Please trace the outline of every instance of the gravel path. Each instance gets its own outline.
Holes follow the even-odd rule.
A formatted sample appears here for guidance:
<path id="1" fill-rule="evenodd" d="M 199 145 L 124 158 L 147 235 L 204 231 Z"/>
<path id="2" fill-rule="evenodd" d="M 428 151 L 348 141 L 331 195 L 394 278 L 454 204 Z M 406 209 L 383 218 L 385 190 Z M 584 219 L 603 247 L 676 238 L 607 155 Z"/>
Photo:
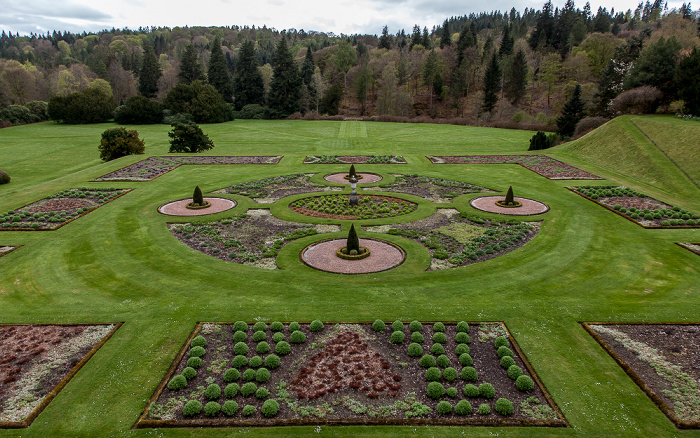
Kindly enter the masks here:
<path id="1" fill-rule="evenodd" d="M 384 178 L 380 175 L 372 173 L 363 173 L 361 172 L 356 174 L 363 177 L 358 180 L 358 184 L 367 184 L 376 182 L 380 181 Z M 334 173 L 325 176 L 324 179 L 330 182 L 337 183 L 341 183 L 350 184 L 349 180 L 344 178 L 348 173 Z"/>
<path id="2" fill-rule="evenodd" d="M 217 213 L 228 210 L 236 206 L 236 202 L 225 198 L 219 198 L 205 197 L 204 200 L 211 203 L 211 207 L 200 209 L 190 209 L 186 208 L 187 203 L 193 202 L 191 198 L 171 202 L 159 207 L 158 211 L 163 214 L 174 216 L 199 216 Z"/>
<path id="3" fill-rule="evenodd" d="M 501 207 L 495 204 L 496 201 L 503 200 L 505 196 L 489 196 L 487 197 L 481 197 L 473 199 L 470 203 L 471 206 L 479 210 L 493 213 L 511 215 L 522 215 L 522 216 L 539 214 L 547 212 L 549 208 L 546 204 L 530 199 L 518 197 L 514 197 L 514 200 L 521 202 L 523 205 L 520 207 L 511 208 Z"/>
<path id="4" fill-rule="evenodd" d="M 379 272 L 393 268 L 401 264 L 405 258 L 405 254 L 398 247 L 382 241 L 371 239 L 360 239 L 360 245 L 368 248 L 371 252 L 369 256 L 360 260 L 345 260 L 336 256 L 336 252 L 339 247 L 345 246 L 347 239 L 334 239 L 314 244 L 306 248 L 301 255 L 302 261 L 309 266 L 316 269 L 329 272 L 345 274 L 357 274 Z"/>

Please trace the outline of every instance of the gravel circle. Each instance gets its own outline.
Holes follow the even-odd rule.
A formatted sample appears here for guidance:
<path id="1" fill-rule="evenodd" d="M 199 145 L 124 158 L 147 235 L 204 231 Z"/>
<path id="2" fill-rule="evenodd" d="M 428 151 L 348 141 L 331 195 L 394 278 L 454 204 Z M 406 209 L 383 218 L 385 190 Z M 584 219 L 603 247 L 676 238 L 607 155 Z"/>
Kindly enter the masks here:
<path id="1" fill-rule="evenodd" d="M 231 209 L 236 206 L 236 202 L 225 198 L 219 198 L 205 197 L 204 200 L 211 203 L 211 207 L 200 209 L 189 209 L 185 206 L 193 201 L 191 198 L 170 202 L 158 208 L 158 211 L 162 214 L 173 216 L 199 216 L 217 213 Z"/>
<path id="2" fill-rule="evenodd" d="M 309 245 L 300 253 L 300 258 L 307 266 L 323 271 L 344 274 L 358 274 L 380 272 L 399 266 L 405 259 L 405 252 L 396 245 L 384 241 L 373 239 L 359 239 L 360 245 L 368 248 L 371 252 L 369 256 L 360 260 L 345 260 L 336 256 L 337 249 L 346 244 L 347 239 L 338 239 L 326 240 Z"/>
<path id="3" fill-rule="evenodd" d="M 365 173 L 361 172 L 356 174 L 363 177 L 358 180 L 358 184 L 365 184 L 374 183 L 382 180 L 384 178 L 382 176 L 377 174 L 371 173 Z M 338 183 L 350 184 L 349 180 L 344 178 L 348 173 L 335 173 L 324 176 L 324 179 L 329 182 Z"/>
<path id="4" fill-rule="evenodd" d="M 504 196 L 489 196 L 476 198 L 470 201 L 471 206 L 478 210 L 499 214 L 514 215 L 523 216 L 540 214 L 546 212 L 550 209 L 546 204 L 530 199 L 518 197 L 514 197 L 514 200 L 521 202 L 523 205 L 520 207 L 508 208 L 499 206 L 495 204 L 496 201 L 503 200 Z"/>

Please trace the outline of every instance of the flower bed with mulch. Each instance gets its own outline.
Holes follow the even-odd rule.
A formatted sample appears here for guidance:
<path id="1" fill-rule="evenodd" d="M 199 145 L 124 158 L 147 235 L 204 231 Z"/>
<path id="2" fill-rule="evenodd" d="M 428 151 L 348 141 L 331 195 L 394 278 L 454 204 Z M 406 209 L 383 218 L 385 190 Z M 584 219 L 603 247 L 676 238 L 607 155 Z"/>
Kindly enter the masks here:
<path id="1" fill-rule="evenodd" d="M 305 158 L 304 164 L 406 164 L 405 160 L 402 156 L 390 155 L 382 155 L 378 156 L 372 155 L 357 155 L 351 156 L 329 155 L 310 155 Z"/>
<path id="2" fill-rule="evenodd" d="M 242 183 L 217 190 L 211 193 L 218 194 L 236 194 L 249 197 L 255 199 L 257 203 L 272 203 L 282 198 L 293 195 L 325 191 L 342 191 L 343 188 L 322 186 L 311 181 L 310 178 L 316 174 L 310 174 L 298 173 Z"/>
<path id="3" fill-rule="evenodd" d="M 459 181 L 447 180 L 440 178 L 415 175 L 395 175 L 395 180 L 392 184 L 383 186 L 364 188 L 363 191 L 382 191 L 404 193 L 421 197 L 430 200 L 431 202 L 444 203 L 451 202 L 453 198 L 464 194 L 496 192 L 494 190 L 471 184 Z"/>
<path id="4" fill-rule="evenodd" d="M 566 426 L 566 422 L 519 348 L 502 323 L 422 323 L 418 322 L 370 323 L 262 323 L 204 323 L 197 326 L 149 402 L 136 427 L 239 426 L 271 426 L 315 424 L 475 425 Z"/>
<path id="5" fill-rule="evenodd" d="M 426 156 L 435 164 L 518 164 L 536 173 L 549 179 L 556 180 L 583 179 L 598 180 L 604 179 L 593 174 L 589 173 L 570 165 L 543 155 L 475 155 L 471 156 Z"/>
<path id="6" fill-rule="evenodd" d="M 608 209 L 645 228 L 692 228 L 700 226 L 700 215 L 686 210 L 657 200 L 642 193 L 623 186 L 583 186 L 579 187 L 568 187 L 568 189 Z"/>
<path id="7" fill-rule="evenodd" d="M 166 156 L 153 156 L 113 172 L 104 175 L 93 180 L 94 181 L 149 181 L 158 177 L 182 165 L 236 164 L 277 164 L 283 156 L 200 156 L 190 157 L 176 156 L 172 157 Z"/>
<path id="8" fill-rule="evenodd" d="M 68 189 L 17 209 L 0 214 L 0 230 L 54 230 L 61 227 L 67 223 L 130 191 L 131 189 L 76 188 L 78 189 Z"/>
<path id="9" fill-rule="evenodd" d="M 403 199 L 386 196 L 370 195 L 358 195 L 358 205 L 349 206 L 349 194 L 328 195 L 304 198 L 295 201 L 289 204 L 290 209 L 297 213 L 308 216 L 344 220 L 352 220 L 373 219 L 389 217 L 395 217 L 411 213 L 417 209 L 417 204 Z"/>
<path id="10" fill-rule="evenodd" d="M 428 218 L 401 224 L 366 227 L 364 231 L 398 235 L 421 243 L 431 253 L 431 263 L 430 270 L 437 270 L 458 267 L 492 259 L 511 252 L 523 246 L 536 236 L 541 225 L 537 222 L 522 222 L 515 220 L 505 220 L 485 219 L 458 212 L 454 209 L 439 209 L 436 213 Z"/>
<path id="11" fill-rule="evenodd" d="M 121 324 L 107 325 L 0 325 L 0 410 L 0 428 L 11 428 L 28 427 L 44 408 L 112 334 Z"/>
<path id="12" fill-rule="evenodd" d="M 635 382 L 679 428 L 700 428 L 700 349 L 700 324 L 611 324 L 585 323 L 584 327 L 618 363 Z"/>
<path id="13" fill-rule="evenodd" d="M 323 233 L 340 231 L 340 227 L 335 225 L 313 225 L 280 220 L 272 215 L 268 210 L 252 209 L 243 214 L 236 215 L 230 218 L 214 221 L 186 223 L 182 224 L 168 224 L 169 231 L 179 240 L 190 247 L 198 251 L 223 260 L 268 269 L 277 269 L 275 259 L 280 249 L 289 242 L 302 237 Z"/>

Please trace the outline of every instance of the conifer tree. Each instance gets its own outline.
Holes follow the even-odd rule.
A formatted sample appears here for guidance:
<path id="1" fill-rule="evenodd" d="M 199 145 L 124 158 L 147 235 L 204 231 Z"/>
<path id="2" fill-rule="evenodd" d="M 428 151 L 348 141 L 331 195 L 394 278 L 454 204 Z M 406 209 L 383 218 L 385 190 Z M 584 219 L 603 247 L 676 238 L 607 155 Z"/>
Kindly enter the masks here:
<path id="1" fill-rule="evenodd" d="M 281 38 L 277 46 L 273 61 L 274 66 L 272 79 L 268 99 L 268 105 L 270 109 L 276 112 L 279 117 L 285 117 L 299 110 L 299 103 L 302 81 L 299 71 L 293 56 L 289 50 L 286 42 L 286 38 Z"/>
<path id="2" fill-rule="evenodd" d="M 234 103 L 236 110 L 240 111 L 245 105 L 252 104 L 264 105 L 264 85 L 261 73 L 258 69 L 258 61 L 255 52 L 254 43 L 250 40 L 241 44 L 239 52 L 239 59 L 236 65 L 233 88 L 235 99 Z"/>
<path id="3" fill-rule="evenodd" d="M 441 49 L 445 47 L 446 46 L 451 46 L 452 43 L 448 20 L 446 19 L 443 24 L 442 29 L 440 44 Z"/>
<path id="4" fill-rule="evenodd" d="M 158 80 L 162 74 L 160 67 L 153 48 L 146 44 L 142 67 L 139 76 L 139 92 L 143 97 L 152 98 L 156 97 L 158 89 Z"/>
<path id="5" fill-rule="evenodd" d="M 353 249 L 359 253 L 360 247 L 359 243 L 359 239 L 353 224 L 352 223 L 350 228 L 346 244 L 347 251 L 348 255 Z"/>
<path id="6" fill-rule="evenodd" d="M 518 104 L 525 94 L 527 82 L 528 64 L 524 52 L 520 49 L 519 49 L 509 67 L 505 73 L 504 84 L 504 93 L 506 97 L 510 99 L 513 105 L 518 105 Z"/>
<path id="7" fill-rule="evenodd" d="M 498 62 L 497 55 L 495 51 L 485 73 L 484 82 L 484 95 L 482 108 L 484 112 L 491 112 L 498 101 L 498 94 L 501 88 L 501 70 Z"/>
<path id="8" fill-rule="evenodd" d="M 413 28 L 410 46 L 409 49 L 410 51 L 416 45 L 420 45 L 422 44 L 421 33 L 420 27 L 416 24 Z"/>
<path id="9" fill-rule="evenodd" d="M 303 81 L 306 86 L 310 85 L 315 71 L 315 64 L 312 52 L 310 47 L 307 47 L 307 51 L 301 70 L 301 76 Z"/>
<path id="10" fill-rule="evenodd" d="M 211 53 L 207 75 L 208 81 L 223 97 L 229 103 L 233 102 L 233 86 L 231 76 L 228 70 L 227 64 L 220 44 L 218 37 L 213 40 L 212 44 Z"/>
<path id="11" fill-rule="evenodd" d="M 675 82 L 678 88 L 678 95 L 684 102 L 684 108 L 687 113 L 700 117 L 700 51 L 695 47 L 689 55 L 681 60 L 675 72 Z"/>
<path id="12" fill-rule="evenodd" d="M 189 84 L 196 80 L 204 80 L 203 68 L 198 59 L 196 48 L 191 44 L 187 44 L 183 52 L 180 64 L 180 72 L 178 73 L 178 77 L 182 83 Z"/>
<path id="13" fill-rule="evenodd" d="M 514 41 L 510 33 L 510 27 L 507 23 L 504 27 L 501 44 L 499 50 L 499 56 L 501 57 L 511 55 L 513 50 Z"/>
<path id="14" fill-rule="evenodd" d="M 561 116 L 556 119 L 556 123 L 558 128 L 557 133 L 562 136 L 567 137 L 573 136 L 577 124 L 585 115 L 585 105 L 581 97 L 581 88 L 580 84 L 577 84 L 571 97 L 564 105 Z"/>
<path id="15" fill-rule="evenodd" d="M 430 38 L 427 27 L 425 27 L 424 26 L 421 40 L 421 44 L 427 49 L 431 49 L 432 47 Z"/>
<path id="16" fill-rule="evenodd" d="M 391 39 L 388 32 L 388 26 L 385 25 L 383 28 L 381 37 L 379 39 L 378 49 L 391 49 Z"/>

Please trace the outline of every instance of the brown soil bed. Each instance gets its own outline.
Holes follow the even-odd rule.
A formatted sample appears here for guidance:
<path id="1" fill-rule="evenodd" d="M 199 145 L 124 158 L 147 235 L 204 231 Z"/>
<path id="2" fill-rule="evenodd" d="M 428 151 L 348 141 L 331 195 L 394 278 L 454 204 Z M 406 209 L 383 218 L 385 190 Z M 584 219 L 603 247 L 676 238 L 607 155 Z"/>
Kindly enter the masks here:
<path id="1" fill-rule="evenodd" d="M 245 397 L 239 392 L 231 398 L 226 397 L 224 389 L 230 383 L 223 380 L 223 373 L 230 367 L 235 356 L 232 325 L 224 323 L 199 324 L 190 337 L 202 334 L 207 341 L 202 365 L 184 389 L 172 392 L 167 386 L 169 381 L 184 370 L 188 362 L 189 340 L 184 346 L 135 427 L 218 426 L 328 424 L 388 424 L 520 425 L 565 426 L 566 422 L 502 323 L 468 324 L 469 348 L 478 377 L 476 381 L 467 381 L 458 376 L 455 381 L 439 380 L 447 388 L 453 387 L 458 391 L 454 398 L 445 395 L 436 401 L 427 396 L 425 369 L 419 365 L 419 357 L 410 357 L 407 352 L 411 333 L 407 323 L 403 324 L 404 342 L 397 345 L 390 343 L 392 330 L 389 322 L 384 333 L 375 332 L 370 323 L 325 323 L 321 331 L 311 333 L 309 324 L 301 324 L 300 331 L 306 336 L 302 344 L 291 344 L 291 354 L 280 356 L 280 367 L 270 370 L 270 380 L 255 385 L 266 389 L 271 393 L 260 400 L 253 395 Z M 228 416 L 221 412 L 213 417 L 206 417 L 203 413 L 185 417 L 181 408 L 190 400 L 199 400 L 203 405 L 208 402 L 203 391 L 211 383 L 217 383 L 222 389 L 221 396 L 214 400 L 222 406 L 226 400 L 234 400 L 240 408 L 234 415 Z M 535 382 L 534 390 L 526 392 L 520 391 L 501 365 L 493 342 L 497 336 L 506 336 L 516 365 Z M 450 366 L 460 372 L 461 367 L 456 351 L 456 324 L 446 322 L 444 350 Z M 473 409 L 466 415 L 438 414 L 436 408 L 438 401 L 447 401 L 454 407 L 459 400 L 469 400 Z M 467 383 L 478 385 L 489 382 L 495 390 L 495 398 L 468 397 L 461 391 Z M 513 415 L 505 416 L 495 412 L 494 403 L 498 398 L 507 398 L 515 407 Z M 279 412 L 271 418 L 264 417 L 260 411 L 264 399 L 276 399 L 280 406 Z M 422 329 L 424 353 L 428 355 L 434 333 L 433 323 L 424 323 Z M 248 361 L 256 354 L 257 342 L 253 341 L 252 323 L 248 325 L 247 335 Z M 266 341 L 274 352 L 277 345 L 268 326 L 264 332 Z M 479 415 L 477 409 L 481 403 L 492 408 L 489 414 Z M 245 405 L 254 406 L 254 414 L 243 417 L 242 411 Z M 289 324 L 284 324 L 282 335 L 287 343 L 290 339 Z M 241 377 L 233 382 L 242 386 L 244 382 Z M 240 368 L 241 376 L 248 366 Z"/>
<path id="2" fill-rule="evenodd" d="M 307 164 L 337 164 L 341 163 L 346 164 L 406 164 L 405 159 L 401 156 L 396 156 L 392 155 L 388 156 L 360 155 L 347 156 L 331 155 L 327 155 L 319 156 L 311 155 L 306 157 L 304 163 Z"/>
<path id="3" fill-rule="evenodd" d="M 182 165 L 236 164 L 277 164 L 282 157 L 280 156 L 199 156 L 191 157 L 175 156 L 171 157 L 167 156 L 153 156 L 118 170 L 104 175 L 93 180 L 94 181 L 148 181 L 158 177 Z"/>
<path id="4" fill-rule="evenodd" d="M 0 427 L 27 427 L 79 369 L 110 336 L 117 329 L 119 325 L 0 325 L 0 350 L 3 354 L 0 358 Z"/>
<path id="5" fill-rule="evenodd" d="M 288 206 L 294 212 L 307 216 L 343 220 L 373 219 L 399 216 L 411 213 L 417 209 L 417 204 L 400 198 L 396 198 L 388 196 L 372 195 L 366 195 L 362 194 L 358 195 L 359 206 L 349 206 L 350 194 L 332 195 L 333 204 L 328 207 L 336 206 L 343 210 L 337 213 L 327 212 L 314 209 L 309 207 L 309 204 L 322 197 L 305 198 L 295 201 Z M 383 203 L 387 204 L 386 210 L 381 212 L 380 208 Z"/>
<path id="6" fill-rule="evenodd" d="M 383 180 L 382 176 L 378 174 L 362 172 L 360 172 L 356 175 L 363 177 L 357 180 L 357 184 L 366 184 L 373 183 Z M 335 183 L 350 184 L 350 180 L 346 178 L 347 173 L 335 173 L 324 176 L 324 180 Z"/>
<path id="7" fill-rule="evenodd" d="M 496 204 L 496 201 L 501 201 L 505 199 L 503 196 L 489 196 L 476 198 L 470 201 L 470 205 L 479 210 L 499 214 L 523 216 L 541 214 L 546 212 L 550 209 L 546 204 L 530 199 L 518 197 L 514 197 L 514 200 L 521 203 L 522 205 L 518 207 L 503 207 Z"/>
<path id="8" fill-rule="evenodd" d="M 308 174 L 301 173 L 297 174 L 287 175 L 242 183 L 217 190 L 211 193 L 221 193 L 236 194 L 252 198 L 258 203 L 272 203 L 278 200 L 291 195 L 329 191 L 342 191 L 342 188 L 323 186 L 315 183 L 310 180 L 314 174 Z"/>
<path id="9" fill-rule="evenodd" d="M 209 207 L 198 209 L 193 209 L 187 208 L 188 204 L 192 203 L 192 198 L 185 199 L 168 203 L 158 208 L 158 211 L 163 214 L 173 216 L 199 216 L 218 213 L 229 210 L 235 207 L 236 205 L 235 201 L 223 198 L 204 197 L 203 199 L 211 204 Z"/>
<path id="10" fill-rule="evenodd" d="M 700 325 L 687 324 L 596 324 L 591 323 L 583 325 L 608 352 L 678 427 L 687 428 L 700 428 Z"/>
<path id="11" fill-rule="evenodd" d="M 494 190 L 463 182 L 431 177 L 416 175 L 395 175 L 395 180 L 393 184 L 377 187 L 365 188 L 364 191 L 375 190 L 410 194 L 430 200 L 431 202 L 444 203 L 451 202 L 453 198 L 464 194 L 494 192 Z"/>
<path id="12" fill-rule="evenodd" d="M 475 155 L 471 156 L 427 156 L 434 164 L 518 164 L 536 173 L 549 179 L 558 180 L 584 179 L 597 180 L 604 179 L 595 175 L 549 157 L 541 155 Z"/>
<path id="13" fill-rule="evenodd" d="M 333 239 L 311 244 L 300 253 L 300 259 L 307 265 L 315 269 L 328 272 L 344 274 L 360 274 L 384 271 L 399 266 L 405 259 L 405 252 L 399 247 L 390 243 L 373 239 L 359 239 L 360 245 L 366 247 L 371 251 L 369 256 L 359 260 L 346 260 L 337 256 L 336 252 L 338 248 L 346 245 L 348 239 Z"/>

